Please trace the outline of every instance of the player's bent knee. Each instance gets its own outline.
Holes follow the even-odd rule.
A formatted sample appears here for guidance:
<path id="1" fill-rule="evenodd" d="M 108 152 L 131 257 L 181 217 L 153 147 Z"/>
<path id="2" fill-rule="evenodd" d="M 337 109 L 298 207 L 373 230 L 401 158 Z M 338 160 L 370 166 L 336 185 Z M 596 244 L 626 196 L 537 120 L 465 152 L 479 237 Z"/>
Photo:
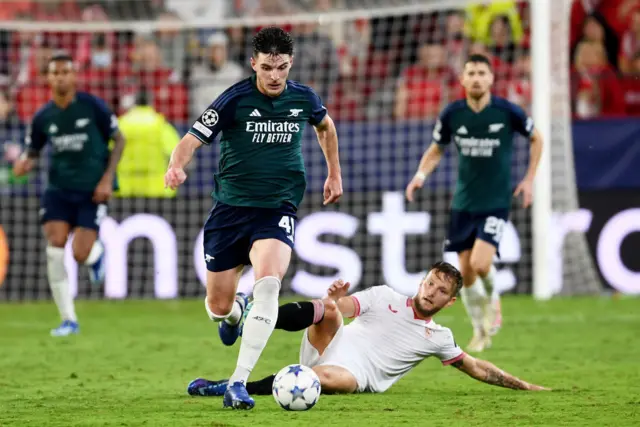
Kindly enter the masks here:
<path id="1" fill-rule="evenodd" d="M 254 301 L 262 301 L 278 299 L 281 286 L 281 282 L 279 278 L 274 276 L 267 276 L 263 277 L 256 281 L 253 291 L 253 297 Z"/>
<path id="2" fill-rule="evenodd" d="M 84 263 L 87 259 L 89 255 L 91 248 L 86 248 L 82 246 L 75 246 L 74 244 L 73 251 L 73 255 L 76 262 L 80 264 L 84 264 Z"/>
<path id="3" fill-rule="evenodd" d="M 491 260 L 487 261 L 483 259 L 477 258 L 472 257 L 471 262 L 471 268 L 475 274 L 482 276 L 486 276 L 490 272 L 491 266 Z"/>
<path id="4" fill-rule="evenodd" d="M 67 240 L 67 235 L 60 233 L 51 233 L 46 235 L 48 244 L 50 247 L 63 248 L 65 247 Z"/>
<path id="5" fill-rule="evenodd" d="M 218 297 L 214 296 L 207 296 L 205 300 L 205 306 L 208 316 L 212 318 L 216 317 L 225 318 L 232 310 L 235 299 L 232 294 L 231 298 L 224 298 Z"/>

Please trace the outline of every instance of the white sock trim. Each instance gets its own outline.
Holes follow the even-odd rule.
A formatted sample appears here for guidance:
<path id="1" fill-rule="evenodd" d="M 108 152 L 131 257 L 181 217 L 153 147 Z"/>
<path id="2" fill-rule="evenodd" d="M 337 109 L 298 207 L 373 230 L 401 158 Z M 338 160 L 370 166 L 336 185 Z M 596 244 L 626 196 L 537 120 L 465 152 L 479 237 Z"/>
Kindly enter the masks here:
<path id="1" fill-rule="evenodd" d="M 101 241 L 96 239 L 87 258 L 84 263 L 84 265 L 91 266 L 97 262 L 104 252 L 104 247 Z"/>

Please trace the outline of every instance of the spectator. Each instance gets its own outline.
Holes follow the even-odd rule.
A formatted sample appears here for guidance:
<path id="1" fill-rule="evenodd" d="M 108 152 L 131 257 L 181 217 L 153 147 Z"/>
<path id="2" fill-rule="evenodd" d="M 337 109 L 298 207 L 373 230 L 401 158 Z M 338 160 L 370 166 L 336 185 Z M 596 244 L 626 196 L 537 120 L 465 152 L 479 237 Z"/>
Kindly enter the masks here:
<path id="1" fill-rule="evenodd" d="M 339 74 L 339 63 L 337 50 L 330 38 L 319 33 L 317 24 L 313 23 L 306 23 L 295 26 L 293 35 L 296 41 L 295 61 L 295 65 L 291 70 L 289 79 L 300 81 L 313 88 L 322 99 L 326 101 L 334 83 L 336 82 Z"/>
<path id="2" fill-rule="evenodd" d="M 91 54 L 90 67 L 93 69 L 108 69 L 112 67 L 114 62 L 114 53 L 107 43 L 107 36 L 103 33 L 98 33 L 93 36 L 91 46 Z"/>
<path id="3" fill-rule="evenodd" d="M 194 117 L 200 114 L 225 90 L 230 86 L 242 79 L 244 75 L 243 68 L 238 64 L 228 59 L 228 37 L 222 32 L 210 35 L 207 43 L 208 49 L 202 64 L 197 66 L 192 70 L 191 79 L 191 102 L 193 110 L 191 113 Z"/>
<path id="4" fill-rule="evenodd" d="M 574 0 L 572 6 L 570 18 L 570 39 L 572 48 L 581 39 L 583 23 L 588 16 L 597 13 L 611 28 L 613 33 L 620 35 L 624 32 L 628 24 L 628 17 L 634 9 L 640 6 L 638 0 Z"/>
<path id="5" fill-rule="evenodd" d="M 607 62 L 605 50 L 602 44 L 584 41 L 577 46 L 576 52 L 572 85 L 574 112 L 579 118 L 590 118 L 602 115 L 619 115 L 624 114 L 624 99 L 621 85 L 614 70 Z"/>
<path id="6" fill-rule="evenodd" d="M 466 57 L 467 42 L 464 33 L 465 18 L 463 13 L 459 11 L 452 11 L 447 15 L 445 23 L 445 44 L 448 54 L 448 65 L 457 76 L 462 73 L 463 68 Z"/>
<path id="7" fill-rule="evenodd" d="M 520 57 L 516 61 L 513 68 L 513 75 L 508 84 L 507 98 L 512 102 L 518 105 L 530 114 L 532 106 L 531 70 L 531 59 L 529 53 L 524 51 Z"/>
<path id="8" fill-rule="evenodd" d="M 620 70 L 624 73 L 629 73 L 632 68 L 631 63 L 638 52 L 640 52 L 640 9 L 636 9 L 631 16 L 629 28 L 624 34 L 621 41 L 619 62 Z"/>
<path id="9" fill-rule="evenodd" d="M 178 77 L 174 70 L 166 66 L 163 60 L 162 54 L 159 47 L 151 36 L 147 34 L 142 34 L 137 38 L 135 48 L 132 56 L 133 62 L 132 67 L 134 71 L 142 81 L 142 85 L 149 86 L 155 83 L 160 83 L 169 80 L 176 81 Z M 145 81 L 148 79 L 153 79 L 150 81 Z"/>
<path id="10" fill-rule="evenodd" d="M 448 89 L 454 77 L 447 64 L 445 48 L 440 44 L 427 43 L 420 47 L 418 53 L 418 63 L 407 68 L 400 78 L 395 102 L 394 115 L 396 119 L 410 118 L 431 120 L 435 118 L 442 107 L 448 100 Z"/>
<path id="11" fill-rule="evenodd" d="M 186 75 L 186 67 L 188 64 L 190 41 L 189 33 L 175 27 L 181 23 L 181 17 L 176 12 L 164 12 L 158 17 L 157 21 L 158 25 L 157 30 L 153 35 L 152 39 L 158 47 L 164 64 L 174 71 L 179 78 L 183 80 Z"/>
<path id="12" fill-rule="evenodd" d="M 517 52 L 517 47 L 513 40 L 510 21 L 506 15 L 497 15 L 491 23 L 490 28 L 491 41 L 489 46 L 492 54 L 507 63 L 514 63 Z"/>
<path id="13" fill-rule="evenodd" d="M 12 165 L 18 157 L 22 151 L 22 146 L 21 142 L 24 135 L 24 126 L 16 113 L 10 100 L 9 93 L 5 90 L 0 90 L 0 184 L 20 182 L 26 182 L 26 178 L 14 178 L 12 170 Z"/>
<path id="14" fill-rule="evenodd" d="M 617 69 L 618 59 L 618 39 L 616 35 L 606 23 L 601 16 L 597 14 L 593 14 L 586 19 L 583 24 L 583 31 L 580 41 L 593 42 L 602 44 L 606 51 L 607 62 Z"/>
<path id="15" fill-rule="evenodd" d="M 622 80 L 626 110 L 627 113 L 634 116 L 640 116 L 640 52 L 639 50 L 629 62 L 629 68 L 627 74 Z"/>
<path id="16" fill-rule="evenodd" d="M 512 38 L 515 43 L 520 43 L 524 34 L 520 17 L 515 1 L 497 1 L 489 4 L 486 2 L 477 2 L 471 5 L 466 8 L 467 15 L 466 30 L 467 34 L 475 41 L 479 41 L 487 45 L 491 45 L 491 34 L 490 27 L 495 18 L 502 15 L 506 16 L 511 28 L 512 34 Z"/>
<path id="17" fill-rule="evenodd" d="M 164 173 L 172 151 L 180 140 L 180 136 L 172 125 L 150 105 L 149 95 L 143 91 L 137 95 L 136 105 L 125 114 L 119 118 L 119 127 L 127 141 L 126 146 L 118 166 L 117 173 L 119 188 L 115 196 L 122 197 L 144 197 L 148 198 L 165 197 L 175 197 L 176 191 L 164 187 Z"/>

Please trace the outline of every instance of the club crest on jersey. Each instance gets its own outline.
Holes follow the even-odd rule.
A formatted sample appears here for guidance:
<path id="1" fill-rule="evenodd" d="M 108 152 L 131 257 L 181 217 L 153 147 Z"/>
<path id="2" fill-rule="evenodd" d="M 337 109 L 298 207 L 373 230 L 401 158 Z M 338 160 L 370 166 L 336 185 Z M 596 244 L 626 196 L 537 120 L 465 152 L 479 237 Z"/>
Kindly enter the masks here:
<path id="1" fill-rule="evenodd" d="M 290 109 L 291 114 L 287 117 L 298 117 L 301 112 L 303 112 L 303 109 Z"/>
<path id="2" fill-rule="evenodd" d="M 202 115 L 201 120 L 204 125 L 208 127 L 212 127 L 216 125 L 219 119 L 219 115 L 216 111 L 212 109 L 207 109 Z"/>
<path id="3" fill-rule="evenodd" d="M 496 133 L 500 131 L 504 126 L 504 124 L 502 123 L 495 123 L 489 125 L 489 132 L 492 133 Z"/>

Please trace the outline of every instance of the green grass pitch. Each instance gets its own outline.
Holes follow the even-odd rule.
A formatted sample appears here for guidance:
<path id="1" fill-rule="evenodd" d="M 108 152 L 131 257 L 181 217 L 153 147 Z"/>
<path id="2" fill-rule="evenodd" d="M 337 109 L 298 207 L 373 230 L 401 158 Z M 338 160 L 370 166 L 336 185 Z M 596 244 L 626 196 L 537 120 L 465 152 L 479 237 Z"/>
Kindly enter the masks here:
<path id="1" fill-rule="evenodd" d="M 561 298 L 542 303 L 523 297 L 505 297 L 503 303 L 505 323 L 492 348 L 480 355 L 523 379 L 551 387 L 556 391 L 538 393 L 518 392 L 481 384 L 450 367 L 442 367 L 437 360 L 427 360 L 383 395 L 322 396 L 314 409 L 303 413 L 290 413 L 280 409 L 270 396 L 258 397 L 253 411 L 224 410 L 220 398 L 192 398 L 186 394 L 186 384 L 195 377 L 221 378 L 231 374 L 239 347 L 225 348 L 220 344 L 214 324 L 207 319 L 201 299 L 184 301 L 78 301 L 82 329 L 80 336 L 58 339 L 49 338 L 49 329 L 58 323 L 53 303 L 0 304 L 0 426 L 250 426 L 476 426 L 640 426 L 640 303 L 639 299 Z M 297 360 L 301 333 L 275 332 L 251 378 L 257 379 Z M 471 334 L 462 306 L 458 303 L 435 318 L 438 323 L 451 327 L 459 344 L 465 345 Z"/>

